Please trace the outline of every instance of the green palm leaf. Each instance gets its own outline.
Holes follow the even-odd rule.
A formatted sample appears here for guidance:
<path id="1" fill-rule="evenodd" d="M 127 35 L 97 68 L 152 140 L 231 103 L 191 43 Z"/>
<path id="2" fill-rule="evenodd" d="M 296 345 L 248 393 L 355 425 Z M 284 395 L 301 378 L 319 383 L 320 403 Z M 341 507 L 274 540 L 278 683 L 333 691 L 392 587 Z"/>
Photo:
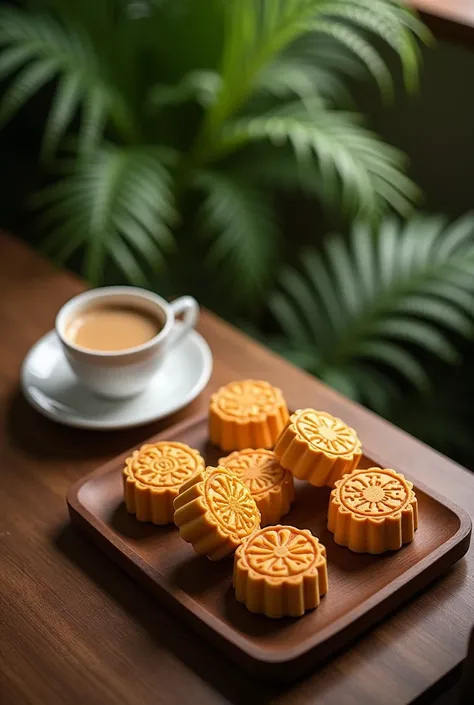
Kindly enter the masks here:
<path id="1" fill-rule="evenodd" d="M 275 59 L 272 63 L 263 69 L 256 80 L 255 89 L 256 93 L 268 94 L 283 99 L 296 96 L 304 100 L 309 98 L 313 103 L 317 100 L 320 104 L 342 102 L 351 103 L 350 96 L 345 85 L 336 73 L 319 66 L 308 58 L 304 58 L 288 56 Z"/>
<path id="2" fill-rule="evenodd" d="M 98 281 L 110 257 L 133 278 L 150 262 L 158 266 L 170 241 L 172 190 L 178 193 L 180 205 L 198 208 L 209 252 L 206 264 L 220 277 L 238 277 L 239 285 L 231 294 L 247 304 L 255 297 L 262 297 L 272 279 L 279 245 L 272 206 L 264 189 L 300 187 L 324 202 L 342 203 L 345 212 L 378 216 L 386 205 L 405 213 L 417 194 L 410 180 L 401 173 L 405 157 L 360 126 L 357 116 L 336 110 L 348 99 L 344 79 L 369 68 L 384 91 L 391 81 L 384 59 L 369 41 L 376 37 L 398 54 L 407 75 L 417 71 L 417 41 L 425 39 L 418 20 L 394 0 L 169 0 L 132 3 L 121 0 L 29 0 L 24 9 L 5 7 L 0 10 L 0 78 L 8 78 L 8 87 L 0 103 L 0 122 L 11 118 L 39 89 L 49 83 L 54 92 L 44 131 L 42 154 L 52 157 L 61 145 L 61 157 L 69 145 L 71 160 L 65 167 L 64 178 L 41 196 L 44 206 L 41 219 L 48 232 L 47 247 L 64 261 L 81 248 L 85 249 L 85 271 L 91 280 Z M 337 311 L 350 303 L 356 316 L 369 285 L 360 291 L 348 275 L 351 263 L 342 241 L 334 240 L 323 257 L 313 256 L 318 281 L 306 297 L 304 285 L 296 290 L 296 303 L 310 302 L 308 296 L 319 290 L 328 305 L 319 318 L 334 331 L 340 327 Z M 433 276 L 430 286 L 444 286 L 444 302 L 466 314 L 465 292 L 455 284 L 466 275 L 460 262 L 441 283 Z M 390 242 L 380 253 L 382 276 L 390 279 Z M 302 326 L 315 321 L 315 307 L 301 319 Z M 333 280 L 340 283 L 336 299 L 332 293 Z M 104 145 L 104 134 L 118 146 Z M 287 278 L 288 289 L 295 288 L 295 279 Z M 187 51 L 175 52 L 180 41 Z M 441 313 L 432 306 L 432 320 Z M 418 251 L 419 267 L 426 255 Z"/>
<path id="3" fill-rule="evenodd" d="M 302 254 L 302 272 L 286 267 L 280 278 L 280 289 L 270 299 L 270 308 L 287 337 L 287 346 L 293 358 L 295 350 L 307 359 L 312 352 L 318 374 L 345 392 L 352 384 L 355 398 L 365 401 L 384 413 L 389 406 L 388 395 L 392 394 L 390 380 L 393 373 L 416 386 L 426 387 L 428 381 L 424 362 L 428 356 L 451 363 L 459 361 L 459 351 L 454 341 L 474 335 L 474 215 L 468 215 L 448 227 L 443 219 L 418 216 L 403 226 L 390 219 L 383 221 L 377 234 L 361 223 L 356 224 L 348 243 L 339 236 L 328 237 L 320 253 L 310 249 Z M 377 386 L 368 381 L 373 371 Z M 448 330 L 457 334 L 454 340 L 446 334 Z M 379 384 L 383 377 L 388 384 Z M 289 321 L 297 321 L 292 328 Z"/>
<path id="4" fill-rule="evenodd" d="M 80 78 L 75 74 L 67 74 L 60 78 L 49 114 L 43 137 L 42 153 L 46 157 L 53 154 L 62 137 L 66 131 L 74 116 L 82 96 L 82 91 Z"/>
<path id="5" fill-rule="evenodd" d="M 47 83 L 56 77 L 60 80 L 45 130 L 42 153 L 46 156 L 51 156 L 78 110 L 82 107 L 82 139 L 80 144 L 84 153 L 90 152 L 101 139 L 107 119 L 111 119 L 124 134 L 131 135 L 135 130 L 132 116 L 124 97 L 104 73 L 104 65 L 90 38 L 78 23 L 70 23 L 66 17 L 62 22 L 51 15 L 34 13 L 10 7 L 0 9 L 0 47 L 4 48 L 0 56 L 0 77 L 12 76 L 11 84 L 0 102 L 0 126 L 8 120 L 35 94 Z"/>
<path id="6" fill-rule="evenodd" d="M 385 63 L 381 58 L 378 52 L 374 49 L 370 43 L 352 28 L 333 22 L 322 20 L 317 20 L 312 25 L 312 29 L 318 34 L 325 34 L 344 45 L 348 49 L 361 61 L 376 81 L 382 93 L 386 97 L 391 97 L 393 87 L 390 73 Z"/>
<path id="7" fill-rule="evenodd" d="M 210 243 L 207 262 L 216 273 L 225 265 L 224 275 L 226 282 L 233 281 L 232 287 L 226 286 L 229 295 L 236 300 L 250 302 L 261 299 L 267 288 L 273 272 L 277 254 L 278 236 L 273 212 L 263 192 L 256 187 L 245 183 L 228 174 L 207 171 L 199 173 L 195 179 L 195 185 L 204 196 L 198 219 L 200 224 L 200 229 Z"/>
<path id="8" fill-rule="evenodd" d="M 320 199 L 324 191 L 321 181 L 321 173 L 315 160 L 300 162 L 295 159 L 291 145 L 275 150 L 272 144 L 263 144 L 258 146 L 252 143 L 233 159 L 233 172 L 237 173 L 238 179 L 252 185 L 284 191 L 301 191 L 311 197 Z"/>
<path id="9" fill-rule="evenodd" d="M 423 27 L 414 16 L 390 0 L 377 0 L 369 6 L 366 0 L 359 5 L 354 0 L 239 0 L 231 0 L 227 5 L 227 32 L 221 68 L 222 84 L 217 100 L 209 113 L 206 127 L 214 129 L 239 109 L 250 97 L 254 89 L 262 80 L 262 73 L 297 40 L 306 34 L 326 35 L 347 48 L 370 70 L 384 91 L 389 90 L 391 83 L 390 74 L 380 55 L 365 39 L 361 31 L 369 30 L 378 36 L 397 52 L 401 59 L 407 81 L 413 83 L 416 76 L 418 57 L 414 33 L 425 40 Z M 281 77 L 275 76 L 272 89 L 276 91 L 276 84 L 281 82 Z M 298 81 L 301 88 L 304 80 L 300 73 Z M 267 79 L 266 89 L 272 84 Z"/>
<path id="10" fill-rule="evenodd" d="M 218 73 L 214 71 L 197 70 L 187 73 L 179 83 L 172 85 L 159 83 L 152 86 L 149 91 L 146 100 L 150 108 L 160 108 L 172 105 L 179 105 L 191 100 L 195 100 L 203 106 L 211 105 L 215 100 L 221 83 L 221 79 Z"/>
<path id="11" fill-rule="evenodd" d="M 429 33 L 408 10 L 397 4 L 378 0 L 337 0 L 322 3 L 318 11 L 330 18 L 322 26 L 317 20 L 314 27 L 318 32 L 325 32 L 347 46 L 363 61 L 379 83 L 382 91 L 391 88 L 391 81 L 385 65 L 373 48 L 351 32 L 347 34 L 341 24 L 335 23 L 334 19 L 342 20 L 368 31 L 384 40 L 401 59 L 406 84 L 412 89 L 416 86 L 418 76 L 419 52 L 417 44 L 413 41 L 412 32 L 425 42 L 430 40 Z"/>
<path id="12" fill-rule="evenodd" d="M 411 202 L 419 195 L 415 185 L 400 173 L 404 159 L 402 154 L 385 145 L 374 135 L 357 124 L 357 118 L 350 114 L 326 110 L 312 109 L 298 102 L 257 117 L 242 118 L 227 126 L 224 131 L 219 150 L 221 156 L 254 141 L 268 140 L 278 147 L 288 144 L 292 146 L 297 160 L 302 164 L 317 159 L 322 182 L 325 186 L 327 198 L 335 202 L 342 191 L 342 201 L 347 211 L 354 210 L 376 213 L 385 202 L 400 212 L 410 212 Z"/>
<path id="13" fill-rule="evenodd" d="M 43 247 L 60 261 L 65 261 L 80 248 L 84 248 L 84 275 L 94 284 L 101 282 L 107 260 L 112 257 L 131 282 L 146 281 L 146 272 L 155 270 L 163 265 L 163 255 L 173 244 L 170 226 L 174 218 L 174 208 L 169 174 L 151 149 L 123 149 L 107 146 L 75 165 L 74 171 L 36 196 L 35 205 L 42 209 L 41 224 L 50 231 Z"/>
<path id="14" fill-rule="evenodd" d="M 304 31 L 304 22 L 314 15 L 319 0 L 257 0 L 241 0 L 228 2 L 227 37 L 222 62 L 221 74 L 223 81 L 219 96 L 210 116 L 211 124 L 216 125 L 226 118 L 246 101 L 252 91 L 254 80 L 267 65 L 295 39 Z"/>

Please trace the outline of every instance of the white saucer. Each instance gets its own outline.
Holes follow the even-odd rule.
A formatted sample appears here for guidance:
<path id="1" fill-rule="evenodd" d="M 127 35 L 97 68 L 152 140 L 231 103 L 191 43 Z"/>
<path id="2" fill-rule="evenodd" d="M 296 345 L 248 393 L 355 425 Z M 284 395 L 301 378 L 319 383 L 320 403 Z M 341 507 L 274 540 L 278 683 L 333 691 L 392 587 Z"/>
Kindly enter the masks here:
<path id="1" fill-rule="evenodd" d="M 144 392 L 137 396 L 123 401 L 109 401 L 95 396 L 81 385 L 71 370 L 64 356 L 55 331 L 50 331 L 31 348 L 23 362 L 21 381 L 23 393 L 32 406 L 44 415 L 60 423 L 70 426 L 104 430 L 124 428 L 142 425 L 165 417 L 179 410 L 195 399 L 206 385 L 212 372 L 212 356 L 209 346 L 199 333 L 191 331 L 165 359 L 160 369 Z"/>

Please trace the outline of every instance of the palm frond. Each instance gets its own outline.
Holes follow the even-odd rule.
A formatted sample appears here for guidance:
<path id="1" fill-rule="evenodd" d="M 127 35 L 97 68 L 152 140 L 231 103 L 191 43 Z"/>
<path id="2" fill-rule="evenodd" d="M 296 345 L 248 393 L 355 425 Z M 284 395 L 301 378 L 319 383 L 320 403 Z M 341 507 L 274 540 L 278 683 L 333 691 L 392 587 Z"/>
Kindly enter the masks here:
<path id="1" fill-rule="evenodd" d="M 263 192 L 255 186 L 240 181 L 231 175 L 217 172 L 203 171 L 196 175 L 194 183 L 204 196 L 198 219 L 201 231 L 210 243 L 207 261 L 217 276 L 221 267 L 225 265 L 223 274 L 229 298 L 246 303 L 259 300 L 266 291 L 273 272 L 278 250 L 278 235 L 273 212 Z M 229 281 L 233 282 L 232 286 L 227 285 Z"/>
<path id="2" fill-rule="evenodd" d="M 34 95 L 47 83 L 58 77 L 59 83 L 46 126 L 43 143 L 43 152 L 47 157 L 53 154 L 61 138 L 68 128 L 77 111 L 82 107 L 83 138 L 82 145 L 89 153 L 101 139 L 106 121 L 110 118 L 128 134 L 134 132 L 133 119 L 122 95 L 105 76 L 102 63 L 88 34 L 77 24 L 61 22 L 52 15 L 31 13 L 24 10 L 9 7 L 0 9 L 0 76 L 13 78 L 0 103 L 0 126 L 8 120 Z"/>
<path id="3" fill-rule="evenodd" d="M 121 0 L 83 0 L 77 4 L 60 0 L 30 0 L 24 10 L 13 7 L 0 9 L 0 78 L 9 78 L 9 87 L 0 104 L 0 121 L 8 119 L 47 82 L 55 89 L 44 133 L 43 154 L 53 156 L 60 143 L 62 155 L 70 144 L 73 156 L 62 181 L 51 187 L 43 216 L 47 228 L 52 224 L 48 245 L 64 259 L 85 245 L 87 275 L 96 281 L 109 254 L 137 276 L 129 254 L 136 251 L 139 267 L 142 259 L 158 259 L 165 240 L 153 244 L 156 233 L 169 234 L 169 204 L 173 202 L 167 170 L 173 170 L 182 204 L 192 203 L 196 185 L 204 201 L 200 216 L 212 239 L 208 261 L 218 268 L 225 261 L 230 273 L 241 274 L 243 300 L 267 290 L 278 244 L 272 209 L 262 189 L 267 186 L 301 187 L 324 202 L 342 203 L 346 213 L 378 215 L 386 204 L 401 212 L 409 210 L 417 190 L 401 172 L 403 156 L 360 126 L 356 115 L 335 110 L 346 99 L 344 77 L 369 65 L 381 86 L 389 85 L 384 62 L 369 41 L 375 36 L 398 53 L 407 72 L 416 72 L 416 37 L 424 38 L 417 19 L 394 0 L 270 0 L 159 0 L 147 0 L 139 5 Z M 447 300 L 458 302 L 464 293 L 446 276 L 442 282 Z M 335 241 L 327 250 L 340 264 L 350 269 L 342 244 Z M 100 145 L 105 135 L 121 145 L 143 145 L 135 149 Z M 132 173 L 140 182 L 140 194 L 129 182 Z M 187 51 L 176 52 L 177 39 L 181 40 Z M 267 148 L 268 160 L 255 158 Z M 354 286 L 346 301 L 355 301 Z M 453 279 L 465 277 L 458 267 Z M 79 124 L 78 136 L 68 134 Z M 331 301 L 329 284 L 323 294 Z"/>
<path id="4" fill-rule="evenodd" d="M 173 244 L 170 226 L 174 218 L 174 208 L 169 174 L 151 149 L 123 149 L 107 146 L 75 165 L 72 173 L 44 190 L 35 197 L 35 206 L 42 209 L 40 224 L 50 232 L 43 247 L 59 261 L 65 261 L 80 248 L 84 249 L 84 274 L 94 285 L 101 282 L 107 260 L 112 257 L 131 282 L 144 281 L 146 270 L 155 270 L 163 264 L 163 255 Z"/>
<path id="5" fill-rule="evenodd" d="M 343 80 L 348 79 L 352 80 L 366 78 L 366 72 L 365 65 L 359 60 L 355 59 L 353 50 L 347 47 L 326 34 L 319 33 L 317 37 L 313 31 L 300 37 L 282 54 L 282 58 L 296 58 L 315 65 L 332 74 L 338 76 Z"/>
<path id="6" fill-rule="evenodd" d="M 215 129 L 230 116 L 238 111 L 251 95 L 253 90 L 263 82 L 268 90 L 275 92 L 281 84 L 282 77 L 273 73 L 273 81 L 262 77 L 270 69 L 272 62 L 279 59 L 291 46 L 305 35 L 327 36 L 349 49 L 369 70 L 378 82 L 382 91 L 389 92 L 391 85 L 390 72 L 380 55 L 365 38 L 363 33 L 368 30 L 390 46 L 400 57 L 408 85 L 413 85 L 416 81 L 418 62 L 418 53 L 415 35 L 425 40 L 424 27 L 412 14 L 391 0 L 377 0 L 369 5 L 369 0 L 364 0 L 359 4 L 354 0 L 231 0 L 227 5 L 227 33 L 221 68 L 222 82 L 220 92 L 207 120 L 207 129 Z M 307 86 L 307 82 L 302 72 L 298 71 L 298 87 Z M 313 37 L 315 45 L 319 38 Z"/>
<path id="7" fill-rule="evenodd" d="M 413 35 L 425 42 L 430 42 L 430 34 L 421 22 L 406 8 L 397 3 L 384 0 L 334 0 L 321 3 L 318 14 L 325 16 L 323 20 L 316 20 L 313 26 L 316 31 L 329 35 L 346 46 L 363 62 L 379 83 L 382 92 L 391 91 L 391 79 L 385 63 L 377 52 L 353 30 L 347 31 L 349 25 L 369 32 L 383 40 L 400 58 L 406 84 L 411 90 L 417 85 L 419 61 L 419 50 Z"/>
<path id="8" fill-rule="evenodd" d="M 291 145 L 283 146 L 276 150 L 273 145 L 266 143 L 259 145 L 252 143 L 247 148 L 236 154 L 232 161 L 232 170 L 240 181 L 263 188 L 287 192 L 301 192 L 312 198 L 320 200 L 324 193 L 324 188 L 321 182 L 321 173 L 316 160 L 300 162 L 296 160 Z"/>
<path id="9" fill-rule="evenodd" d="M 317 102 L 322 105 L 326 104 L 335 105 L 348 104 L 352 103 L 351 97 L 343 81 L 336 72 L 319 65 L 308 58 L 290 55 L 276 59 L 261 71 L 255 82 L 255 95 L 266 94 L 282 99 L 297 97 L 303 100 L 309 99 L 313 103 Z"/>
<path id="10" fill-rule="evenodd" d="M 197 70 L 187 73 L 179 83 L 173 85 L 169 85 L 160 83 L 153 85 L 150 89 L 146 100 L 149 107 L 158 108 L 185 103 L 191 100 L 195 100 L 203 106 L 209 106 L 214 102 L 218 93 L 221 83 L 220 75 L 214 71 Z"/>
<path id="11" fill-rule="evenodd" d="M 324 34 L 343 45 L 352 52 L 365 67 L 376 81 L 382 93 L 385 97 L 391 97 L 393 89 L 391 75 L 385 63 L 377 52 L 367 40 L 351 27 L 341 24 L 324 20 L 316 20 L 312 26 L 313 30 L 318 34 Z"/>
<path id="12" fill-rule="evenodd" d="M 401 397 L 387 410 L 390 420 L 410 433 L 441 452 L 467 465 L 471 464 L 474 447 L 474 440 L 472 436 L 472 407 L 473 381 L 469 366 L 446 367 L 437 365 L 432 372 L 437 384 L 428 394 L 422 395 L 414 393 L 408 396 Z"/>
<path id="13" fill-rule="evenodd" d="M 456 342 L 474 335 L 474 215 L 468 215 L 451 225 L 436 217 L 418 216 L 404 226 L 391 219 L 384 220 L 376 234 L 360 222 L 355 226 L 348 241 L 336 235 L 328 237 L 321 251 L 309 250 L 302 254 L 302 271 L 286 267 L 280 278 L 280 287 L 270 300 L 270 308 L 285 334 L 291 355 L 296 350 L 308 356 L 312 350 L 318 374 L 344 391 L 346 378 L 354 386 L 356 397 L 382 410 L 388 406 L 387 395 L 392 394 L 379 383 L 383 377 L 389 386 L 392 373 L 423 389 L 428 383 L 424 362 L 431 358 L 453 363 L 460 361 Z M 368 381 L 373 371 L 377 386 Z M 464 276 L 458 275 L 460 266 Z"/>
<path id="14" fill-rule="evenodd" d="M 237 120 L 225 128 L 219 147 L 220 155 L 240 148 L 250 142 L 268 140 L 276 146 L 291 144 L 296 158 L 302 164 L 317 160 L 322 182 L 325 187 L 325 194 L 330 202 L 337 202 L 340 196 L 347 211 L 358 211 L 373 214 L 378 212 L 385 202 L 398 211 L 406 214 L 412 209 L 412 201 L 418 197 L 418 191 L 414 184 L 400 172 L 404 163 L 404 156 L 396 150 L 385 145 L 372 133 L 357 124 L 357 117 L 351 114 L 328 110 L 308 109 L 307 105 L 297 102 L 263 115 Z"/>
<path id="15" fill-rule="evenodd" d="M 262 70 L 281 52 L 304 31 L 303 25 L 316 11 L 318 0 L 257 0 L 241 0 L 237 2 L 233 0 L 228 3 L 227 34 L 221 69 L 222 87 L 215 105 L 209 116 L 210 123 L 215 126 L 224 120 L 245 102 L 253 89 L 253 82 Z"/>

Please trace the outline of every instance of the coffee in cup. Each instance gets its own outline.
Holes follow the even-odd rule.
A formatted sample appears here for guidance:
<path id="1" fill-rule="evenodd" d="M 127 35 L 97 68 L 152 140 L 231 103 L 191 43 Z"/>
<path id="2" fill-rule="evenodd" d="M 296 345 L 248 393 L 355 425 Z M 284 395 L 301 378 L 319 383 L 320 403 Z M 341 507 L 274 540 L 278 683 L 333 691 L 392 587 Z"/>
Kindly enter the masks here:
<path id="1" fill-rule="evenodd" d="M 70 366 L 82 384 L 100 396 L 117 399 L 130 397 L 143 391 L 171 349 L 196 325 L 199 309 L 197 302 L 192 297 L 184 296 L 170 303 L 153 292 L 133 287 L 105 287 L 85 292 L 68 301 L 60 310 L 56 319 L 56 331 Z M 182 316 L 181 323 L 175 319 Z"/>
<path id="2" fill-rule="evenodd" d="M 112 304 L 93 306 L 77 314 L 66 327 L 65 334 L 68 339 L 77 346 L 91 350 L 104 351 L 119 351 L 140 346 L 155 337 L 163 329 L 163 322 L 158 316 L 137 306 L 110 303 Z"/>

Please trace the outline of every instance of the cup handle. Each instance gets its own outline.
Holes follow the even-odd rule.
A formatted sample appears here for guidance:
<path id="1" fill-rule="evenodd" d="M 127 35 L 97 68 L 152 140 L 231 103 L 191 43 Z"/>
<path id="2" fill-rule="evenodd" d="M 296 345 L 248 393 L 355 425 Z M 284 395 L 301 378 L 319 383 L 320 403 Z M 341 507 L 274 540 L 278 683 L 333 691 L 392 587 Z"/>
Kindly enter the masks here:
<path id="1" fill-rule="evenodd" d="M 196 300 L 190 296 L 183 296 L 171 302 L 169 306 L 175 317 L 182 315 L 183 317 L 182 325 L 178 328 L 174 325 L 170 334 L 168 346 L 168 349 L 175 346 L 179 342 L 180 342 L 190 329 L 195 327 L 197 323 L 199 315 L 199 306 Z"/>

